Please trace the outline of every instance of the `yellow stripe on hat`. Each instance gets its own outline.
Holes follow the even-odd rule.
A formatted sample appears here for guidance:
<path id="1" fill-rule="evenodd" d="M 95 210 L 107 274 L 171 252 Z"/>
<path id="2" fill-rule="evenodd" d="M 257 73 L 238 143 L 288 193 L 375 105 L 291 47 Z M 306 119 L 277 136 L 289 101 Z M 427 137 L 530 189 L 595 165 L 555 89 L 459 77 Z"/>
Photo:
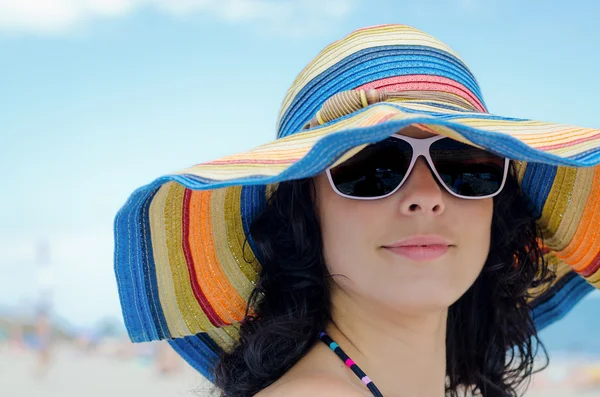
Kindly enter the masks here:
<path id="1" fill-rule="evenodd" d="M 250 246 L 245 240 L 246 238 L 241 215 L 241 199 L 242 187 L 238 186 L 226 189 L 226 195 L 224 199 L 224 221 L 227 225 L 226 230 L 227 235 L 225 239 L 228 243 L 234 257 L 245 278 L 245 282 L 250 281 L 253 285 L 258 279 L 260 270 L 260 266 L 256 257 Z"/>
<path id="2" fill-rule="evenodd" d="M 577 169 L 564 167 L 558 167 L 553 183 L 543 206 L 541 219 L 537 222 L 542 229 L 543 235 L 553 236 L 556 232 L 568 205 L 571 192 L 576 179 Z"/>
<path id="3" fill-rule="evenodd" d="M 234 324 L 230 325 L 217 328 L 211 329 L 206 332 L 217 345 L 226 352 L 230 352 L 239 340 L 239 324 Z"/>
<path id="4" fill-rule="evenodd" d="M 236 241 L 230 241 L 227 231 L 231 231 L 234 227 L 232 223 L 238 220 L 241 224 L 240 210 L 239 212 L 241 187 L 218 189 L 213 191 L 210 205 L 212 222 L 211 222 L 213 237 L 215 254 L 218 259 L 218 262 L 229 283 L 231 288 L 235 289 L 235 294 L 247 302 L 252 290 L 252 286 L 245 274 L 244 268 L 248 272 L 249 265 L 243 261 L 241 254 L 241 250 Z M 224 288 L 222 299 L 224 302 L 233 298 L 230 288 Z M 240 313 L 229 313 L 240 322 L 243 318 L 244 312 Z M 237 214 L 231 214 L 231 207 L 237 206 Z M 234 303 L 228 303 L 227 306 L 235 307 Z M 225 204 L 229 207 L 225 209 Z M 257 278 L 256 272 L 254 279 Z"/>
<path id="5" fill-rule="evenodd" d="M 165 209 L 168 208 L 166 204 L 168 200 L 169 192 L 175 183 L 172 182 L 162 185 L 152 200 L 149 211 L 149 219 L 155 268 L 159 297 L 165 319 L 172 337 L 191 335 L 187 325 L 181 316 L 177 300 L 175 286 L 169 261 L 169 254 L 166 243 L 167 239 L 167 230 L 165 227 Z"/>
<path id="6" fill-rule="evenodd" d="M 163 310 L 163 314 L 172 337 L 189 335 L 190 331 L 182 317 L 179 308 L 176 297 L 175 286 L 171 271 L 171 266 L 169 262 L 169 255 L 166 244 L 167 236 L 167 231 L 165 228 L 165 214 L 166 204 L 169 192 L 174 183 L 170 182 L 162 185 L 152 200 L 149 210 L 149 221 L 151 232 L 151 237 L 156 276 L 160 302 Z"/>
<path id="7" fill-rule="evenodd" d="M 175 295 L 179 309 L 183 316 L 184 321 L 193 335 L 213 327 L 212 323 L 204 313 L 191 287 L 191 280 L 187 262 L 183 249 L 183 201 L 186 188 L 178 184 L 172 184 L 165 205 L 165 209 L 164 226 L 167 231 L 167 237 L 166 242 L 169 255 L 169 262 L 175 288 Z M 190 238 L 192 238 L 192 233 L 190 230 Z"/>
<path id="8" fill-rule="evenodd" d="M 590 276 L 586 277 L 583 277 L 587 280 L 586 281 L 593 285 L 597 288 L 600 288 L 600 271 L 596 271 L 595 273 Z"/>
<path id="9" fill-rule="evenodd" d="M 569 265 L 565 263 L 552 252 L 548 252 L 548 253 L 544 255 L 544 260 L 549 270 L 556 275 L 554 281 L 550 284 L 543 284 L 539 286 L 534 288 L 530 288 L 528 291 L 531 296 L 529 302 L 538 297 L 548 290 L 553 286 L 559 283 L 562 278 L 569 274 L 573 272 L 573 270 Z"/>
<path id="10" fill-rule="evenodd" d="M 587 199 L 592 192 L 593 179 L 595 173 L 593 168 L 577 168 L 575 179 L 571 192 L 567 195 L 568 199 L 563 214 L 557 214 L 555 222 L 559 222 L 556 230 L 552 229 L 551 234 L 544 237 L 544 242 L 547 247 L 556 251 L 562 251 L 572 241 L 584 212 Z"/>

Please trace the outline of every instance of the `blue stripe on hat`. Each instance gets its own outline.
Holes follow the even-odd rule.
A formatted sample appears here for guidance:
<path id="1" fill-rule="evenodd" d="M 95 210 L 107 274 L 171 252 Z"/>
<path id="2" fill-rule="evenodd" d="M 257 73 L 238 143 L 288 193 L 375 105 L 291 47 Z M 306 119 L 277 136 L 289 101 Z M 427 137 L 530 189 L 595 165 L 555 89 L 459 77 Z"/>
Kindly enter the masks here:
<path id="1" fill-rule="evenodd" d="M 571 158 L 575 160 L 581 161 L 582 163 L 586 163 L 593 162 L 595 158 L 599 157 L 598 156 L 598 152 L 600 151 L 600 148 L 595 148 L 583 152 L 573 156 Z"/>
<path id="2" fill-rule="evenodd" d="M 551 165 L 539 163 L 528 163 L 523 179 L 522 185 L 524 186 L 523 191 L 531 200 L 534 206 L 534 216 L 537 220 L 541 217 L 544 205 L 547 199 L 555 179 L 557 170 L 557 167 Z M 533 180 L 537 180 L 537 184 L 532 183 Z"/>
<path id="3" fill-rule="evenodd" d="M 445 77 L 454 80 L 468 88 L 479 100 L 485 106 L 483 98 L 476 80 L 465 65 L 457 58 L 443 51 L 423 46 L 400 45 L 398 46 L 378 46 L 359 51 L 343 59 L 313 79 L 300 90 L 282 116 L 278 128 L 278 137 L 286 136 L 300 131 L 303 125 L 314 116 L 322 104 L 333 95 L 341 91 L 352 89 L 370 82 L 390 77 L 419 74 Z"/>
<path id="4" fill-rule="evenodd" d="M 240 202 L 241 206 L 240 210 L 243 228 L 244 232 L 247 237 L 248 243 L 252 251 L 260 263 L 262 259 L 260 251 L 257 246 L 250 233 L 250 226 L 252 222 L 256 217 L 266 206 L 266 185 L 251 185 L 251 186 L 242 186 L 241 198 Z"/>
<path id="5" fill-rule="evenodd" d="M 162 308 L 160 301 L 156 276 L 156 269 L 153 254 L 150 227 L 150 221 L 149 212 L 152 199 L 156 193 L 156 190 L 144 203 L 141 210 L 143 223 L 140 231 L 141 251 L 141 260 L 146 270 L 144 273 L 144 285 L 148 295 L 148 302 L 153 321 L 156 327 L 159 339 L 163 339 L 171 337 L 170 333 Z"/>
<path id="6" fill-rule="evenodd" d="M 115 236 L 115 272 L 119 289 L 121 305 L 126 326 L 131 340 L 137 342 L 156 340 L 159 336 L 153 320 L 145 289 L 142 259 L 140 255 L 141 251 L 141 242 L 140 228 L 142 212 L 141 207 L 153 198 L 158 189 L 142 187 L 134 191 L 127 202 L 116 215 L 114 224 Z"/>
<path id="7" fill-rule="evenodd" d="M 532 315 L 537 329 L 539 331 L 562 318 L 580 301 L 589 293 L 596 289 L 584 279 L 575 273 L 563 276 L 571 278 L 548 299 L 534 307 Z"/>
<path id="8" fill-rule="evenodd" d="M 528 119 L 512 118 L 511 117 L 499 116 L 487 113 L 479 113 L 465 112 L 469 114 L 453 114 L 437 113 L 429 111 L 426 111 L 427 114 L 450 121 L 458 119 L 458 121 L 465 118 L 472 119 L 498 120 L 505 121 L 529 121 Z M 418 110 L 410 109 L 406 109 L 406 113 L 410 113 L 421 114 L 425 112 Z M 433 106 L 442 107 L 442 105 L 437 103 L 429 103 Z M 419 103 L 423 103 L 421 100 Z"/>
<path id="9" fill-rule="evenodd" d="M 201 333 L 196 335 L 168 340 L 168 342 L 176 352 L 180 355 L 195 369 L 211 382 L 214 382 L 214 371 L 215 367 L 223 350 L 205 333 Z"/>

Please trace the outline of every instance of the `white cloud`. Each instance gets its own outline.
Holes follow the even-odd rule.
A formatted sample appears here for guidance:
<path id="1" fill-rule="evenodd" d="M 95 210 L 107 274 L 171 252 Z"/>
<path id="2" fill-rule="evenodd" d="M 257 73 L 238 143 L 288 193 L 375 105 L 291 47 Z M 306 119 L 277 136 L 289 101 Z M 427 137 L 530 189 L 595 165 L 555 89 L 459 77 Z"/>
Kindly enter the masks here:
<path id="1" fill-rule="evenodd" d="M 132 10 L 137 0 L 0 0 L 0 29 L 22 31 L 57 32 L 63 31 L 73 27 L 84 20 L 94 16 L 115 16 L 122 15 Z"/>
<path id="2" fill-rule="evenodd" d="M 262 28 L 269 30 L 288 31 L 294 35 L 301 30 L 305 33 L 322 25 L 326 26 L 349 15 L 356 7 L 358 0 L 175 0 L 0 0 L 0 31 L 63 34 L 96 18 L 105 18 L 125 16 L 142 8 L 150 8 L 176 16 L 204 13 L 225 22 L 234 23 L 255 22 Z M 310 29 L 302 29 L 303 26 Z"/>

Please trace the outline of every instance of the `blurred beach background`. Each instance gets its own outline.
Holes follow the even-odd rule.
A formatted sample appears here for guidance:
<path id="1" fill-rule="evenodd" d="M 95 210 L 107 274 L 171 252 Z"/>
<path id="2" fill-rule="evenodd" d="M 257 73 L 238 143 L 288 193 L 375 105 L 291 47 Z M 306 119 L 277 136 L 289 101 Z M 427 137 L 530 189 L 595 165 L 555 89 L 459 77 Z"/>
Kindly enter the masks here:
<path id="1" fill-rule="evenodd" d="M 0 396 L 208 396 L 209 384 L 174 353 L 166 343 L 130 344 L 123 326 L 113 270 L 113 218 L 133 190 L 159 176 L 198 163 L 252 148 L 273 139 L 278 110 L 286 90 L 300 70 L 326 45 L 363 26 L 387 23 L 407 23 L 437 36 L 459 53 L 475 73 L 491 113 L 600 128 L 597 106 L 600 26 L 597 22 L 600 4 L 591 0 L 570 2 L 477 0 L 418 1 L 307 0 L 0 0 L 0 171 L 3 182 L 0 218 Z M 600 327 L 600 293 L 592 292 L 562 320 L 539 333 L 550 354 L 550 366 L 534 377 L 527 396 L 600 396 L 600 341 L 596 336 Z"/>

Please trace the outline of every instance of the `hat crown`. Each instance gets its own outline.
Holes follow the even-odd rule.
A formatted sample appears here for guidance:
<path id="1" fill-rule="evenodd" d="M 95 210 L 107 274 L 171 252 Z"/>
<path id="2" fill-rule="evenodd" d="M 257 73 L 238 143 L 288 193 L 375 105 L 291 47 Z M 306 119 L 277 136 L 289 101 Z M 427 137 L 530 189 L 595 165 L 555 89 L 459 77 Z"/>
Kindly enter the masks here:
<path id="1" fill-rule="evenodd" d="M 450 95 L 469 103 L 471 108 L 475 108 L 482 112 L 487 112 L 479 86 L 473 74 L 460 56 L 444 43 L 436 38 L 418 29 L 405 25 L 378 25 L 357 30 L 327 46 L 300 72 L 287 92 L 280 110 L 277 125 L 277 136 L 280 138 L 300 132 L 329 98 L 336 94 L 344 91 L 361 89 L 365 90 L 376 89 L 389 91 L 426 92 L 429 97 L 437 92 L 445 94 L 438 100 L 427 101 L 436 106 L 457 108 L 456 100 L 449 102 L 445 100 Z M 417 95 L 416 100 L 427 100 Z"/>

